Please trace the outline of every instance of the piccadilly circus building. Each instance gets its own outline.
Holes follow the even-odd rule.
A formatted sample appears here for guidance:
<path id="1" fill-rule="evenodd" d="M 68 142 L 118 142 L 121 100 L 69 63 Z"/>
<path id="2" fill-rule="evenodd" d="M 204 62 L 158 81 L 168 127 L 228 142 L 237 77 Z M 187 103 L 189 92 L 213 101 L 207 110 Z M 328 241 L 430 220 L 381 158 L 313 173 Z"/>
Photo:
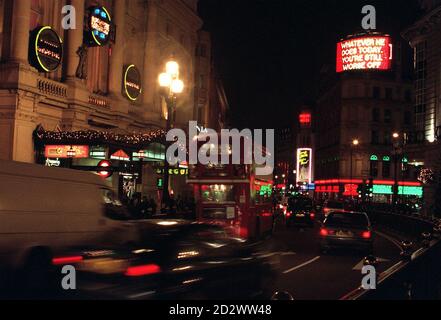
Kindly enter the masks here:
<path id="1" fill-rule="evenodd" d="M 188 121 L 193 120 L 202 126 L 210 125 L 209 95 L 211 66 L 209 34 L 201 30 L 203 23 L 197 13 L 197 0 L 146 0 L 142 1 L 108 0 L 97 1 L 83 0 L 0 0 L 0 159 L 93 171 L 100 161 L 109 161 L 114 169 L 113 175 L 108 179 L 121 195 L 129 197 L 136 193 L 160 198 L 165 155 L 164 136 L 168 117 L 173 116 L 173 126 L 188 129 Z M 169 60 L 176 61 L 179 66 L 179 78 L 185 86 L 176 97 L 172 115 L 157 78 L 165 69 Z M 169 169 L 171 192 L 178 193 L 185 192 L 185 181 L 188 170 L 185 162 Z"/>

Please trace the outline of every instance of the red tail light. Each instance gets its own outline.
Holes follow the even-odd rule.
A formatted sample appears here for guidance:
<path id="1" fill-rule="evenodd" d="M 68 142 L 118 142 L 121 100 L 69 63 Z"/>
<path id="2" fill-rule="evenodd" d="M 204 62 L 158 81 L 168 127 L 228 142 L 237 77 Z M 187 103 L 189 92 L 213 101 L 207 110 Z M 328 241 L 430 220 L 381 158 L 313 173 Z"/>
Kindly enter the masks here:
<path id="1" fill-rule="evenodd" d="M 328 236 L 329 234 L 328 230 L 324 228 L 321 228 L 320 231 L 320 235 L 323 236 Z"/>
<path id="2" fill-rule="evenodd" d="M 55 265 L 64 265 L 76 263 L 80 262 L 84 259 L 83 258 L 82 256 L 69 256 L 67 257 L 57 257 L 52 259 L 52 264 Z"/>
<path id="3" fill-rule="evenodd" d="M 362 234 L 362 238 L 366 239 L 370 239 L 371 237 L 371 232 L 369 231 L 364 231 Z"/>
<path id="4" fill-rule="evenodd" d="M 136 277 L 149 275 L 156 274 L 161 272 L 161 268 L 158 265 L 154 264 L 150 264 L 148 265 L 134 266 L 130 267 L 126 270 L 125 275 L 131 277 Z"/>
<path id="5" fill-rule="evenodd" d="M 291 217 L 292 213 L 292 211 L 287 211 L 286 213 L 286 217 Z"/>

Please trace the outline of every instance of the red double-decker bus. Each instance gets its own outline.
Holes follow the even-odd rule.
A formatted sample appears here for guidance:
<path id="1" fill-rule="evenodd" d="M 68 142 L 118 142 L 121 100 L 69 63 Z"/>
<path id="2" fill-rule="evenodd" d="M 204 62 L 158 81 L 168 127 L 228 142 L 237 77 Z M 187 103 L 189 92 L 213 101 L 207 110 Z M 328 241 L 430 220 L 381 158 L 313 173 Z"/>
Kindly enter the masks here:
<path id="1" fill-rule="evenodd" d="M 256 165 L 200 165 L 190 166 L 189 178 L 187 182 L 193 185 L 196 204 L 196 213 L 198 221 L 223 225 L 237 236 L 248 239 L 255 239 L 272 233 L 274 220 L 272 200 L 273 180 L 272 176 L 260 176 L 256 175 Z"/>

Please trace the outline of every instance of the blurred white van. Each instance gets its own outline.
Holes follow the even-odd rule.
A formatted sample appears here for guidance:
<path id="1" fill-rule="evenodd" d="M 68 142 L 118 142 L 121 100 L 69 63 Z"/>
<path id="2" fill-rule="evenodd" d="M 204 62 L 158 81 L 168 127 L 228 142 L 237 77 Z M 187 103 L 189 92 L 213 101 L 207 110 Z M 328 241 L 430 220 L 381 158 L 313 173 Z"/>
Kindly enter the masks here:
<path id="1" fill-rule="evenodd" d="M 0 160 L 0 267 L 18 269 L 31 261 L 48 262 L 56 255 L 71 247 L 103 245 L 110 239 L 114 241 L 128 241 L 128 224 L 122 221 L 126 212 L 124 208 L 114 196 L 113 192 L 100 177 L 92 173 L 60 168 L 50 168 L 38 165 Z"/>

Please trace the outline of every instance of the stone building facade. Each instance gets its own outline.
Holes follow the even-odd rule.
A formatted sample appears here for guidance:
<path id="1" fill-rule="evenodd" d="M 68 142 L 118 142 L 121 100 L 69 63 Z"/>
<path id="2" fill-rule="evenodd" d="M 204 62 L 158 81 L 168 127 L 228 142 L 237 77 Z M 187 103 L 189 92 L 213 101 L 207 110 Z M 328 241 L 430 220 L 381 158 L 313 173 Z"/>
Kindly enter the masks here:
<path id="1" fill-rule="evenodd" d="M 173 57 L 180 65 L 180 78 L 185 84 L 184 92 L 178 96 L 175 117 L 176 126 L 187 129 L 189 120 L 197 119 L 198 114 L 209 115 L 208 90 L 206 104 L 195 101 L 197 80 L 203 75 L 209 84 L 210 63 L 200 63 L 201 57 L 196 53 L 202 41 L 206 49 L 205 60 L 211 57 L 209 36 L 200 31 L 203 23 L 197 13 L 197 0 L 149 0 L 137 1 L 115 0 L 0 0 L 0 159 L 36 163 L 44 151 L 37 148 L 35 141 L 36 128 L 48 132 L 63 132 L 94 131 L 125 135 L 147 135 L 154 130 L 164 128 L 168 116 L 166 104 L 159 90 L 158 75 L 165 70 L 165 63 Z M 35 45 L 32 35 L 43 27 L 50 27 L 61 40 L 62 55 L 59 68 L 51 72 L 41 72 L 30 59 Z M 153 162 L 143 168 L 144 185 L 136 187 L 138 192 L 154 193 L 156 187 Z M 65 30 L 62 25 L 63 18 L 72 11 L 61 13 L 65 5 L 71 5 L 75 10 L 74 20 L 76 28 Z M 86 36 L 95 31 L 97 36 L 109 37 L 109 43 L 100 46 L 87 44 Z M 138 83 L 132 84 L 126 79 L 128 66 L 133 66 L 139 75 Z M 96 13 L 102 14 L 102 20 L 111 19 L 109 24 L 98 19 L 97 30 L 93 29 L 93 8 L 100 8 Z M 129 85 L 135 85 L 140 95 L 135 99 L 128 98 L 126 91 Z M 96 159 L 73 159 L 70 164 L 85 165 L 96 164 Z M 132 159 L 132 152 L 140 151 L 127 148 L 122 144 L 118 146 Z M 115 150 L 105 145 L 104 157 L 109 158 Z M 121 178 L 113 177 L 115 187 Z M 59 141 L 59 144 L 74 144 L 74 142 Z"/>

